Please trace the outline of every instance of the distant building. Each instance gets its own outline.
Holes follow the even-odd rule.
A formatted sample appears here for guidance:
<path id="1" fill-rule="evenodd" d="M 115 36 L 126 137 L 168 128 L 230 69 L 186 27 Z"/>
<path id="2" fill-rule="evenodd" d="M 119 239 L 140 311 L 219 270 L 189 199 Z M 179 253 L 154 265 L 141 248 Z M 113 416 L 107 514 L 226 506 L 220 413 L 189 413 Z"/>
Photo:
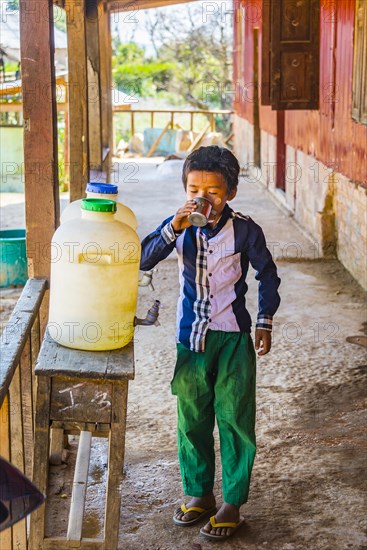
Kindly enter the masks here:
<path id="1" fill-rule="evenodd" d="M 234 111 L 235 150 L 243 166 L 267 187 L 270 193 L 292 213 L 297 221 L 318 244 L 319 256 L 331 257 L 336 256 L 362 285 L 366 285 L 365 275 L 367 243 L 366 216 L 367 156 L 367 2 L 363 0 L 313 0 L 294 2 L 286 0 L 267 0 L 263 2 L 248 0 L 237 0 L 235 4 L 234 80 L 235 84 Z"/>
<path id="2" fill-rule="evenodd" d="M 8 11 L 2 10 L 0 17 L 0 47 L 2 51 L 2 55 L 6 57 L 10 61 L 20 61 L 20 30 L 19 11 Z M 57 72 L 67 69 L 67 37 L 66 33 L 56 28 L 54 29 L 55 43 L 55 64 Z"/>

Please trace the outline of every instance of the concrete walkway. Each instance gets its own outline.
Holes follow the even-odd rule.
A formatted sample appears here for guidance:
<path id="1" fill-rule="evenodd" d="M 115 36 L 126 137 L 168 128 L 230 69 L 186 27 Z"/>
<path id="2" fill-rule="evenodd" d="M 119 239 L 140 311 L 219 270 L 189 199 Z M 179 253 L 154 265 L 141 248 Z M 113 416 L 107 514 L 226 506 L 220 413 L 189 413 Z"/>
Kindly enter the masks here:
<path id="1" fill-rule="evenodd" d="M 242 509 L 247 524 L 232 539 L 220 546 L 224 549 L 338 549 L 366 547 L 363 489 L 366 460 L 365 417 L 366 359 L 364 347 L 347 342 L 346 338 L 363 334 L 365 318 L 364 295 L 358 285 L 337 261 L 311 261 L 318 258 L 317 248 L 299 229 L 292 220 L 275 206 L 263 188 L 241 180 L 238 195 L 230 206 L 250 216 L 263 227 L 268 243 L 276 258 L 282 283 L 280 288 L 282 302 L 275 319 L 273 346 L 270 354 L 258 360 L 257 389 L 257 429 L 258 451 L 254 469 L 249 501 Z M 183 498 L 176 455 L 175 412 L 176 404 L 169 387 L 175 361 L 175 311 L 178 289 L 175 254 L 159 265 L 155 278 L 155 292 L 140 288 L 138 315 L 143 317 L 155 298 L 163 301 L 159 327 L 139 327 L 135 335 L 136 363 L 136 380 L 130 384 L 125 474 L 120 534 L 120 549 L 127 550 L 208 550 L 214 546 L 198 534 L 199 526 L 183 529 L 172 525 L 172 513 Z M 139 235 L 144 236 L 178 208 L 186 200 L 177 168 L 170 177 L 162 176 L 156 168 L 157 158 L 149 161 L 126 160 L 116 165 L 116 176 L 126 202 L 136 213 L 140 223 Z M 86 511 L 87 523 L 84 536 L 96 536 L 103 526 L 102 497 L 106 471 L 105 447 L 102 441 L 93 446 Z M 64 465 L 51 470 L 52 484 L 49 497 L 52 508 L 47 527 L 55 535 L 62 533 L 67 522 L 66 503 L 71 496 L 71 480 Z M 247 303 L 252 317 L 256 318 L 257 289 L 253 270 L 249 270 Z M 217 448 L 218 461 L 215 494 L 221 503 L 221 482 L 219 448 Z M 76 446 L 71 444 L 68 460 L 71 466 L 75 457 Z M 4 210 L 9 212 L 15 205 L 7 205 Z"/>

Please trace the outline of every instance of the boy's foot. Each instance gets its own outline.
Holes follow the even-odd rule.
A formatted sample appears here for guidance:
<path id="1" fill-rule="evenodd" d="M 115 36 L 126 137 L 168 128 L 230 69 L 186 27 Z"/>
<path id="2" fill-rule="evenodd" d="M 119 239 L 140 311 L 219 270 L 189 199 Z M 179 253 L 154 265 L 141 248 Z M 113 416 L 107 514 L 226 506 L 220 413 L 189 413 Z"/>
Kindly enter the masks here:
<path id="1" fill-rule="evenodd" d="M 214 494 L 210 494 L 203 497 L 194 497 L 186 503 L 186 508 L 196 507 L 201 508 L 205 510 L 213 510 L 216 504 Z M 179 507 L 174 514 L 174 518 L 180 522 L 190 522 L 202 516 L 204 512 L 192 511 L 184 513 L 184 511 Z"/>
<path id="2" fill-rule="evenodd" d="M 222 527 L 214 527 L 210 521 L 201 529 L 201 532 L 204 536 L 211 535 L 210 539 L 211 538 L 225 539 L 232 535 L 243 522 L 243 518 L 241 518 L 239 513 L 240 507 L 227 503 L 223 503 L 223 504 L 217 513 L 216 513 L 214 518 L 215 524 L 229 523 L 233 523 L 233 526 L 229 527 L 228 526 Z"/>

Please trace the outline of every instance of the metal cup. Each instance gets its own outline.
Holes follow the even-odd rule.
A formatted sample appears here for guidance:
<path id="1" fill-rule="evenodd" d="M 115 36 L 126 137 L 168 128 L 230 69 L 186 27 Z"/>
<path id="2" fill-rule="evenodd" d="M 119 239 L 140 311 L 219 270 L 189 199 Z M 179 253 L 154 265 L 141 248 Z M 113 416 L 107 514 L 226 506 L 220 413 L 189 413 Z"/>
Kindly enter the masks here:
<path id="1" fill-rule="evenodd" d="M 193 199 L 197 205 L 197 209 L 188 216 L 188 219 L 193 226 L 204 227 L 210 220 L 210 215 L 214 213 L 213 206 L 209 200 L 203 197 L 197 197 Z"/>

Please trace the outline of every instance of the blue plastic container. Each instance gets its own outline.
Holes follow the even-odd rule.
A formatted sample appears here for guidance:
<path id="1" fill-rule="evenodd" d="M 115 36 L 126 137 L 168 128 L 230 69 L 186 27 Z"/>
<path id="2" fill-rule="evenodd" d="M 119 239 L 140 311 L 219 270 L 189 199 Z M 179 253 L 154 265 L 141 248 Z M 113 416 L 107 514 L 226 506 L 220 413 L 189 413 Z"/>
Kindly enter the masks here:
<path id="1" fill-rule="evenodd" d="M 0 288 L 3 288 L 15 285 L 24 285 L 28 279 L 26 249 L 26 233 L 25 229 L 13 229 L 9 230 L 0 230 Z"/>

